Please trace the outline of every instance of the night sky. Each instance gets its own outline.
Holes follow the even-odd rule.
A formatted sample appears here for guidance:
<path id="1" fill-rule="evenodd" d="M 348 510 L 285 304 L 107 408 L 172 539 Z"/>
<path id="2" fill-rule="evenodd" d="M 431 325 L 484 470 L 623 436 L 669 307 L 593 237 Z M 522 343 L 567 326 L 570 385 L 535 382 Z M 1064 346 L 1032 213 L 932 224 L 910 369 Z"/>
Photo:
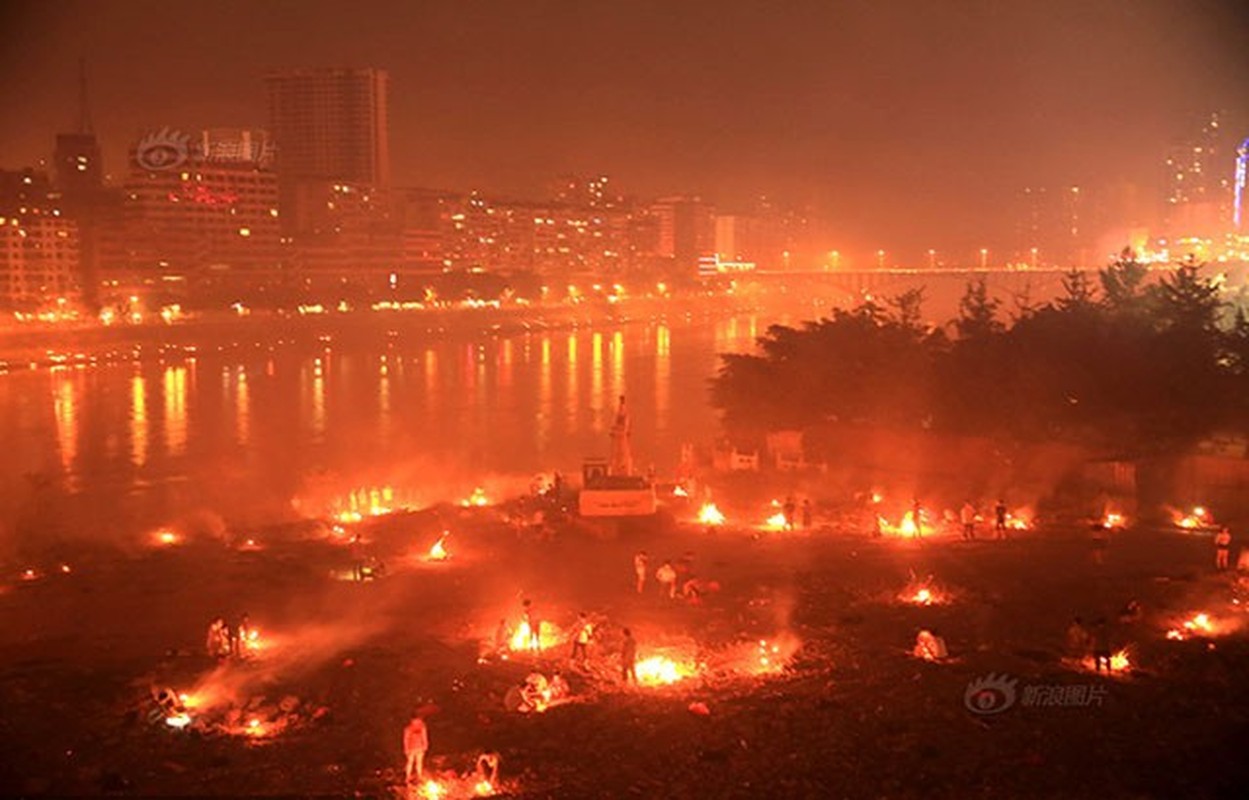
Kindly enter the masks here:
<path id="1" fill-rule="evenodd" d="M 1011 223 L 1004 202 L 1023 185 L 1138 183 L 1153 191 L 1165 147 L 1212 107 L 1232 112 L 1249 136 L 1249 4 L 1232 0 L 997 2 L 970 0 L 827 2 L 236 2 L 53 2 L 5 2 L 0 13 L 0 167 L 19 168 L 49 156 L 54 133 L 76 125 L 77 57 L 87 57 L 93 121 L 106 147 L 108 172 L 119 176 L 127 143 L 159 127 L 265 126 L 264 73 L 294 67 L 377 66 L 390 70 L 394 182 L 535 197 L 558 172 L 607 173 L 626 193 L 700 193 L 730 209 L 764 193 L 793 204 L 812 204 L 830 217 L 844 247 L 965 248 L 1004 241 Z"/>

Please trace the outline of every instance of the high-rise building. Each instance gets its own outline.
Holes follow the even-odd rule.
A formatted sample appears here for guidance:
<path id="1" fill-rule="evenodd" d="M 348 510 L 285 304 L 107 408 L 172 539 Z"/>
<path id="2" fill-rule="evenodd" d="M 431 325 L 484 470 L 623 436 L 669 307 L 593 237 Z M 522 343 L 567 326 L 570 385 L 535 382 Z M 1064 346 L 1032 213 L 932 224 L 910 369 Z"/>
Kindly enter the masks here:
<path id="1" fill-rule="evenodd" d="M 1225 233 L 1230 226 L 1232 213 L 1232 187 L 1235 171 L 1235 155 L 1228 146 L 1221 113 L 1213 112 L 1207 116 L 1195 134 L 1169 148 L 1165 164 L 1164 226 L 1169 237 L 1204 236 Z"/>
<path id="2" fill-rule="evenodd" d="M 657 219 L 658 237 L 655 254 L 661 259 L 666 259 L 675 269 L 675 274 L 693 275 L 697 269 L 700 258 L 713 254 L 715 246 L 714 208 L 697 197 L 674 196 L 657 199 L 650 207 L 650 213 Z"/>
<path id="3" fill-rule="evenodd" d="M 383 69 L 328 69 L 277 73 L 267 77 L 270 131 L 277 149 L 277 168 L 285 197 L 288 188 L 303 180 L 325 181 L 372 187 L 385 187 L 389 182 L 388 75 Z"/>

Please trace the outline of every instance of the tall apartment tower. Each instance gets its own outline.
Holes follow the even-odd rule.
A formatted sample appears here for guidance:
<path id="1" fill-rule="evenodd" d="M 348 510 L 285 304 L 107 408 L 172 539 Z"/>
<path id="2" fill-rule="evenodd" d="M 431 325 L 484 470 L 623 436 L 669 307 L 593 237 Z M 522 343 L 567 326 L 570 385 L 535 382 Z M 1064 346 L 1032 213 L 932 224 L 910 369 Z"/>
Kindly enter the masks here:
<path id="1" fill-rule="evenodd" d="M 275 143 L 278 178 L 283 201 L 293 202 L 296 185 L 305 182 L 334 182 L 378 188 L 389 184 L 388 75 L 384 69 L 324 69 L 276 73 L 266 77 L 269 111 L 269 131 Z M 283 218 L 295 219 L 284 210 Z"/>

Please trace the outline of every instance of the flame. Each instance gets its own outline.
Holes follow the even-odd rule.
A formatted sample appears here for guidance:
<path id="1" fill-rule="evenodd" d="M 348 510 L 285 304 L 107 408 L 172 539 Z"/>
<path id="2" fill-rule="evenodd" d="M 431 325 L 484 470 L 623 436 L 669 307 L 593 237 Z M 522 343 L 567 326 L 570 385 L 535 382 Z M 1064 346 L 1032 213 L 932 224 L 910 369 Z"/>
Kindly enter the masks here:
<path id="1" fill-rule="evenodd" d="M 897 527 L 893 525 L 882 515 L 878 515 L 878 524 L 882 533 L 910 538 L 919 535 L 919 530 L 915 522 L 913 511 L 906 511 Z"/>
<path id="2" fill-rule="evenodd" d="M 468 498 L 461 501 L 462 507 L 484 507 L 489 505 L 489 501 L 482 487 L 476 487 Z"/>
<path id="3" fill-rule="evenodd" d="M 1111 654 L 1110 659 L 1109 671 L 1111 674 L 1128 672 L 1131 669 L 1132 665 L 1128 648 L 1123 648 Z M 1086 670 L 1093 672 L 1097 672 L 1096 663 L 1094 657 L 1090 655 L 1083 660 L 1082 665 Z"/>
<path id="4" fill-rule="evenodd" d="M 431 779 L 426 781 L 420 788 L 419 792 L 420 796 L 429 800 L 438 800 L 446 795 L 447 791 L 445 787 L 437 781 Z"/>
<path id="5" fill-rule="evenodd" d="M 765 520 L 765 527 L 772 530 L 784 530 L 787 523 L 785 516 L 783 512 L 776 512 Z"/>
<path id="6" fill-rule="evenodd" d="M 22 580 L 29 581 L 36 580 L 40 575 L 36 569 L 29 568 L 22 572 Z"/>
<path id="7" fill-rule="evenodd" d="M 680 485 L 675 485 L 672 493 L 674 497 L 688 498 L 688 492 Z"/>
<path id="8" fill-rule="evenodd" d="M 487 780 L 479 780 L 474 787 L 474 791 L 477 796 L 490 796 L 494 794 L 495 790 L 491 782 Z"/>
<path id="9" fill-rule="evenodd" d="M 68 574 L 72 571 L 71 567 L 67 564 L 60 564 L 60 571 L 64 574 Z"/>
<path id="10" fill-rule="evenodd" d="M 1185 640 L 1195 636 L 1199 637 L 1217 635 L 1218 631 L 1216 626 L 1207 613 L 1201 612 L 1184 621 L 1179 627 L 1168 630 L 1166 638 L 1173 640 Z"/>
<path id="11" fill-rule="evenodd" d="M 173 546 L 181 543 L 181 537 L 174 531 L 167 529 L 160 529 L 152 534 L 153 543 L 159 546 Z"/>
<path id="12" fill-rule="evenodd" d="M 1008 511 L 1005 523 L 1007 528 L 1011 530 L 1022 531 L 1030 529 L 1031 525 L 1030 520 L 1021 515 L 1019 516 Z"/>
<path id="13" fill-rule="evenodd" d="M 1102 527 L 1108 530 L 1117 529 L 1123 529 L 1126 525 L 1126 518 L 1121 513 L 1115 512 L 1107 512 L 1104 516 L 1102 522 Z"/>
<path id="14" fill-rule="evenodd" d="M 444 532 L 441 536 L 428 551 L 426 556 L 428 560 L 434 560 L 439 561 L 449 559 L 449 554 L 444 545 L 445 540 L 449 536 L 449 532 Z"/>
<path id="15" fill-rule="evenodd" d="M 396 509 L 394 503 L 394 490 L 389 486 L 360 488 L 349 493 L 345 503 L 341 499 L 334 504 L 339 510 L 333 514 L 333 520 L 343 524 L 352 524 L 360 522 L 366 517 L 376 517 L 393 513 Z"/>
<path id="16" fill-rule="evenodd" d="M 879 491 L 873 490 L 871 494 L 871 502 L 874 504 L 879 504 L 884 500 L 883 494 Z"/>
<path id="17" fill-rule="evenodd" d="M 1213 521 L 1207 508 L 1200 506 L 1195 506 L 1188 514 L 1180 515 L 1177 511 L 1172 514 L 1174 524 L 1178 527 L 1185 530 L 1195 530 L 1212 525 Z"/>
<path id="18" fill-rule="evenodd" d="M 695 670 L 692 666 L 680 663 L 661 655 L 656 655 L 637 662 L 635 668 L 638 684 L 651 686 L 666 685 L 671 685 L 695 674 Z"/>
<path id="19" fill-rule="evenodd" d="M 526 621 L 522 620 L 513 633 L 508 645 L 512 651 L 519 652 L 548 649 L 558 643 L 558 635 L 550 623 L 543 621 L 538 622 L 538 632 L 536 648 L 531 638 L 531 630 L 529 625 Z"/>
<path id="20" fill-rule="evenodd" d="M 715 504 L 708 503 L 702 506 L 698 515 L 698 520 L 700 524 L 711 526 L 717 526 L 722 525 L 726 522 L 726 517 L 718 508 Z"/>

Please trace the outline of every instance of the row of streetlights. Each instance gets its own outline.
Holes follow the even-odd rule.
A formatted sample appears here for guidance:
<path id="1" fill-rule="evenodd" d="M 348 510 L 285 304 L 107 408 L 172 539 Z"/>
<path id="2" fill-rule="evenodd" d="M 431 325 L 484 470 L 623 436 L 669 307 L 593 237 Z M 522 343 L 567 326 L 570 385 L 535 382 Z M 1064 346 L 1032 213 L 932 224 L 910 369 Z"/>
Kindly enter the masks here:
<path id="1" fill-rule="evenodd" d="M 834 250 L 829 252 L 829 268 L 835 271 L 839 268 L 841 255 L 840 251 Z M 989 248 L 980 248 L 978 252 L 979 256 L 979 265 L 981 269 L 988 269 Z M 937 251 L 933 249 L 927 249 L 928 268 L 935 268 L 937 264 Z M 877 268 L 884 269 L 885 265 L 886 251 L 880 248 L 876 252 Z M 1039 249 L 1033 246 L 1030 250 L 1030 265 L 1034 268 L 1038 266 Z"/>

